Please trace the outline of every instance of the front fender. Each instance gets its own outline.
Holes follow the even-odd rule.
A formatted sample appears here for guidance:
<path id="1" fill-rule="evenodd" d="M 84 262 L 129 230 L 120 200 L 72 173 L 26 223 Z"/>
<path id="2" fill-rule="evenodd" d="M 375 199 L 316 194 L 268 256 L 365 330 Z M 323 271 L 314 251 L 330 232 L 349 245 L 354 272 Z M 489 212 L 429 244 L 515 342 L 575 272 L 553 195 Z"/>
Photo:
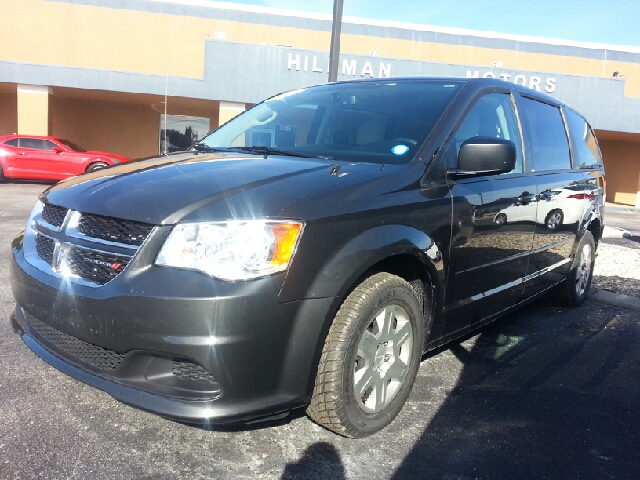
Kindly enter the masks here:
<path id="1" fill-rule="evenodd" d="M 326 236 L 318 236 L 305 230 L 307 238 L 312 237 L 309 243 L 297 253 L 279 296 L 279 301 L 284 302 L 310 298 L 343 297 L 360 276 L 378 262 L 396 255 L 408 254 L 418 259 L 429 271 L 437 286 L 443 284 L 443 260 L 442 253 L 432 238 L 424 232 L 406 225 L 388 224 L 373 227 L 360 233 L 322 255 L 321 252 L 328 250 L 322 246 L 332 240 Z"/>
<path id="2" fill-rule="evenodd" d="M 362 232 L 334 248 L 328 246 L 339 235 L 340 227 L 336 223 L 329 232 L 323 227 L 324 236 L 305 228 L 306 242 L 301 242 L 279 295 L 279 301 L 284 302 L 305 299 L 316 299 L 329 308 L 326 312 L 303 311 L 295 321 L 291 335 L 283 372 L 297 372 L 293 375 L 283 375 L 282 383 L 285 387 L 293 382 L 293 376 L 299 382 L 306 382 L 307 396 L 313 391 L 317 367 L 328 330 L 342 301 L 359 277 L 377 263 L 394 256 L 408 254 L 416 258 L 427 268 L 434 283 L 436 299 L 441 297 L 444 278 L 443 258 L 440 249 L 430 236 L 415 228 L 403 225 L 388 224 L 374 227 Z M 305 306 L 316 305 L 308 302 L 303 302 Z"/>

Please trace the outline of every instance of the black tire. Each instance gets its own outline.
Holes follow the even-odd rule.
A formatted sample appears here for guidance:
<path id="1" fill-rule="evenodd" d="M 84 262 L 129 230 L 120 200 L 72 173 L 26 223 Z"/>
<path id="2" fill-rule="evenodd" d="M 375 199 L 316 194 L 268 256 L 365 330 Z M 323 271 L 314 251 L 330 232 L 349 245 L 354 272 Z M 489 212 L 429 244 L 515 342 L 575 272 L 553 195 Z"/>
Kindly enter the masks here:
<path id="1" fill-rule="evenodd" d="M 562 225 L 564 216 L 562 210 L 558 209 L 554 209 L 547 214 L 545 221 L 545 225 L 547 229 L 551 230 L 555 230 Z"/>
<path id="2" fill-rule="evenodd" d="M 595 242 L 592 233 L 587 230 L 581 239 L 575 254 L 574 262 L 568 277 L 563 283 L 559 285 L 556 294 L 559 301 L 563 306 L 572 307 L 580 306 L 585 300 L 591 287 L 592 276 L 595 259 Z"/>
<path id="3" fill-rule="evenodd" d="M 506 214 L 502 213 L 500 213 L 494 218 L 494 222 L 498 225 L 505 225 L 507 222 L 507 218 Z"/>
<path id="4" fill-rule="evenodd" d="M 87 173 L 95 172 L 95 171 L 103 169 L 109 166 L 107 163 L 101 162 L 96 162 L 89 165 L 86 170 Z"/>
<path id="5" fill-rule="evenodd" d="M 313 393 L 307 413 L 318 424 L 342 436 L 354 438 L 360 438 L 373 434 L 390 424 L 400 411 L 409 394 L 415 379 L 421 358 L 424 335 L 421 308 L 412 286 L 400 277 L 386 273 L 377 273 L 367 278 L 350 293 L 337 313 L 327 336 L 320 360 Z M 387 332 L 380 325 L 389 327 Z"/>
<path id="6" fill-rule="evenodd" d="M 4 181 L 4 177 L 2 165 L 0 165 L 0 181 Z"/>

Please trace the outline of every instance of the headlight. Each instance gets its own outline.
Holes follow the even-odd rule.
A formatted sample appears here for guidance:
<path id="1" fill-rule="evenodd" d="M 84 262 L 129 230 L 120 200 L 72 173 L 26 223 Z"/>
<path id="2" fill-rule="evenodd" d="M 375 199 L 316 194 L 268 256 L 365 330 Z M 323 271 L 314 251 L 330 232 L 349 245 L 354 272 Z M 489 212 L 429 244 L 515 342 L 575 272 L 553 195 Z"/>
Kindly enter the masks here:
<path id="1" fill-rule="evenodd" d="M 215 277 L 227 280 L 245 280 L 264 276 L 286 270 L 295 251 L 303 226 L 302 222 L 288 221 L 251 220 L 247 221 L 205 222 L 179 224 L 174 227 L 157 256 L 156 265 L 198 270 Z"/>

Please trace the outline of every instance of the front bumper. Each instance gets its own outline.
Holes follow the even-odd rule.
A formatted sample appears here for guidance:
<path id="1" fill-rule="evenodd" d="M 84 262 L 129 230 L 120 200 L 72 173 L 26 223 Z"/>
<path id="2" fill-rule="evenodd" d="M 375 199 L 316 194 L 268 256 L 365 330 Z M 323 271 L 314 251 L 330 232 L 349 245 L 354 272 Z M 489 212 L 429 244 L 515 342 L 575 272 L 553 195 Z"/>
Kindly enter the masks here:
<path id="1" fill-rule="evenodd" d="M 336 298 L 311 299 L 281 304 L 276 299 L 283 280 L 278 276 L 237 283 L 219 281 L 196 272 L 154 267 L 131 269 L 99 289 L 72 284 L 38 270 L 25 261 L 20 236 L 14 241 L 11 283 L 17 306 L 11 322 L 29 347 L 44 360 L 70 376 L 103 390 L 125 403 L 172 418 L 191 423 L 224 423 L 258 418 L 302 406 L 309 400 L 328 319 L 336 307 Z"/>

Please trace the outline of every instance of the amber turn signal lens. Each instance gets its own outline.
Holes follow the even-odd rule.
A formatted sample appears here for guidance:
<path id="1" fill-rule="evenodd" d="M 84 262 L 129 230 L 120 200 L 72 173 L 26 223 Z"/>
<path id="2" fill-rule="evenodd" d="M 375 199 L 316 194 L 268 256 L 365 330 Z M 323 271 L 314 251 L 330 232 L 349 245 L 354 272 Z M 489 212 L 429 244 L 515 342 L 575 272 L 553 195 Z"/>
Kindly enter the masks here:
<path id="1" fill-rule="evenodd" d="M 302 225 L 299 223 L 286 223 L 282 224 L 274 225 L 270 228 L 275 239 L 275 245 L 273 257 L 270 263 L 273 264 L 286 266 L 294 253 L 301 230 Z"/>

